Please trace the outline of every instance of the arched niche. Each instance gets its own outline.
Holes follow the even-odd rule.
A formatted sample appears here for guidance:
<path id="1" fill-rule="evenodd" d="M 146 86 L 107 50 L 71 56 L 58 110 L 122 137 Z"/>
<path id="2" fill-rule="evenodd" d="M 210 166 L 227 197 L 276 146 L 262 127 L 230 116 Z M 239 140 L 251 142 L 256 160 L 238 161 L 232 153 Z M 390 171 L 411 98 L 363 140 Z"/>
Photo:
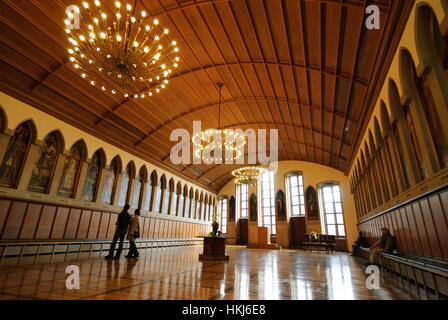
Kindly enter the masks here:
<path id="1" fill-rule="evenodd" d="M 116 155 L 112 160 L 107 170 L 103 189 L 101 202 L 107 204 L 112 204 L 115 197 L 117 187 L 118 177 L 122 169 L 122 162 L 120 156 Z"/>
<path id="2" fill-rule="evenodd" d="M 101 170 L 105 167 L 106 163 L 106 156 L 102 147 L 93 154 L 88 166 L 87 172 L 82 194 L 81 199 L 87 201 L 95 201 L 99 185 L 99 180 L 101 177 Z"/>
<path id="3" fill-rule="evenodd" d="M 148 173 L 147 169 L 145 165 L 142 165 L 136 177 L 135 181 L 133 194 L 131 208 L 138 209 L 140 208 L 140 203 L 142 200 L 143 193 L 144 189 L 143 187 L 146 182 L 147 182 L 148 178 Z"/>
<path id="4" fill-rule="evenodd" d="M 30 180 L 28 184 L 27 191 L 48 194 L 55 171 L 57 162 L 60 155 L 64 149 L 64 141 L 62 135 L 59 130 L 52 131 L 45 137 L 38 154 L 37 159 L 33 165 L 33 167 Z"/>
<path id="5" fill-rule="evenodd" d="M 61 178 L 59 186 L 57 193 L 58 196 L 69 198 L 73 198 L 76 192 L 78 185 L 82 163 L 86 160 L 87 154 L 87 148 L 83 138 L 74 143 L 68 152 L 65 160 Z"/>

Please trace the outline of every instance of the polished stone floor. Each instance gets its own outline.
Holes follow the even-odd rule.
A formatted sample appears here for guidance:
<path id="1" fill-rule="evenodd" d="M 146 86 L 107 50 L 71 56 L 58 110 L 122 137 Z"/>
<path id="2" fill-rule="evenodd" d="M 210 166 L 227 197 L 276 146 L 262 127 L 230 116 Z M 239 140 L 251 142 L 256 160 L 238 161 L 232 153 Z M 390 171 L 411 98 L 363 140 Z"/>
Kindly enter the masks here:
<path id="1" fill-rule="evenodd" d="M 141 251 L 139 259 L 105 260 L 101 258 L 82 258 L 66 262 L 42 263 L 36 265 L 6 266 L 0 267 L 0 299 L 161 299 L 192 300 L 219 299 L 242 300 L 306 300 L 310 299 L 327 300 L 370 300 L 409 299 L 413 298 L 402 291 L 388 286 L 382 282 L 379 290 L 368 290 L 365 284 L 366 276 L 363 272 L 362 262 L 344 253 L 311 253 L 289 250 L 274 251 L 250 249 L 236 246 L 228 246 L 229 262 L 198 262 L 198 254 L 202 251 L 201 247 L 155 248 Z M 66 288 L 66 268 L 69 264 L 79 266 L 80 274 L 80 290 L 70 290 Z"/>

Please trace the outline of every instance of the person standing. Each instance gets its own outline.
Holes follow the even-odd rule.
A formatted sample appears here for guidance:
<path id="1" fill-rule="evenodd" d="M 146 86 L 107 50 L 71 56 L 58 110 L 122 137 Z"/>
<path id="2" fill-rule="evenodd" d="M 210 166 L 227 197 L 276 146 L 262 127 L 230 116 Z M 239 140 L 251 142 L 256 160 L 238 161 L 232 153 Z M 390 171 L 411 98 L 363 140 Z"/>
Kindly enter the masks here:
<path id="1" fill-rule="evenodd" d="M 126 203 L 122 212 L 118 216 L 116 224 L 116 228 L 113 240 L 110 248 L 109 253 L 105 258 L 108 259 L 119 259 L 123 248 L 123 244 L 125 236 L 128 231 L 128 227 L 131 222 L 131 217 L 128 212 L 130 205 Z M 119 245 L 115 255 L 114 254 L 115 247 L 118 240 L 119 240 Z"/>
<path id="2" fill-rule="evenodd" d="M 130 249 L 128 254 L 125 258 L 130 258 L 134 257 L 138 259 L 139 255 L 135 242 L 135 240 L 140 237 L 140 229 L 139 224 L 140 210 L 136 208 L 134 216 L 132 219 L 127 236 L 127 240 L 129 240 L 130 244 Z"/>

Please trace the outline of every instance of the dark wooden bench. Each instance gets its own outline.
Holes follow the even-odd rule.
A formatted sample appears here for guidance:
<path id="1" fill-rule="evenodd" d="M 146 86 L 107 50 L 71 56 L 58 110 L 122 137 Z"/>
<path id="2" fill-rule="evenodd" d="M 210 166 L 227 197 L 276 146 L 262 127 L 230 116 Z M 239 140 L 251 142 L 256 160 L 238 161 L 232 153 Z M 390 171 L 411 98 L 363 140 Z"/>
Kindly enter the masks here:
<path id="1" fill-rule="evenodd" d="M 320 234 L 318 239 L 311 239 L 309 234 L 305 234 L 304 238 L 305 238 L 302 242 L 302 248 L 307 251 L 317 251 L 334 252 L 336 245 L 336 243 L 335 236 L 321 235 Z"/>
<path id="2" fill-rule="evenodd" d="M 403 254 L 397 252 L 393 254 L 379 253 L 377 262 L 385 277 L 386 282 L 394 284 L 398 288 L 414 293 L 421 299 L 429 299 L 448 300 L 448 261 L 413 255 Z M 360 256 L 369 259 L 369 248 L 360 248 L 359 252 Z"/>

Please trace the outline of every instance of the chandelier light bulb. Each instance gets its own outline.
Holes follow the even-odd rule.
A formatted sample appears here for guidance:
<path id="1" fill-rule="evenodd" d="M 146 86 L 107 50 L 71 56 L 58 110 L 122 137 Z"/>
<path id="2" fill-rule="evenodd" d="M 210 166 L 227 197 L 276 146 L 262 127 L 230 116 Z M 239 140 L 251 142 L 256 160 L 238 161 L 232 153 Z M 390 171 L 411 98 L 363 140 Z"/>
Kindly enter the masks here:
<path id="1" fill-rule="evenodd" d="M 69 59 L 74 69 L 82 79 L 87 79 L 91 85 L 98 85 L 99 89 L 114 94 L 120 91 L 123 96 L 140 98 L 149 97 L 167 87 L 169 77 L 172 72 L 168 67 L 172 67 L 175 57 L 174 52 L 179 52 L 176 41 L 167 39 L 168 29 L 160 26 L 158 19 L 152 19 L 153 25 L 144 22 L 149 15 L 148 11 L 142 10 L 138 20 L 131 14 L 132 6 L 126 3 L 127 16 L 121 16 L 120 9 L 126 5 L 120 1 L 113 1 L 116 8 L 115 13 L 108 18 L 105 10 L 100 9 L 100 1 L 84 0 L 80 8 L 89 14 L 80 14 L 80 23 L 87 27 L 83 29 L 65 29 L 70 46 L 68 49 Z M 72 11 L 64 22 L 69 25 L 75 14 Z M 144 25 L 144 32 L 140 32 Z"/>

